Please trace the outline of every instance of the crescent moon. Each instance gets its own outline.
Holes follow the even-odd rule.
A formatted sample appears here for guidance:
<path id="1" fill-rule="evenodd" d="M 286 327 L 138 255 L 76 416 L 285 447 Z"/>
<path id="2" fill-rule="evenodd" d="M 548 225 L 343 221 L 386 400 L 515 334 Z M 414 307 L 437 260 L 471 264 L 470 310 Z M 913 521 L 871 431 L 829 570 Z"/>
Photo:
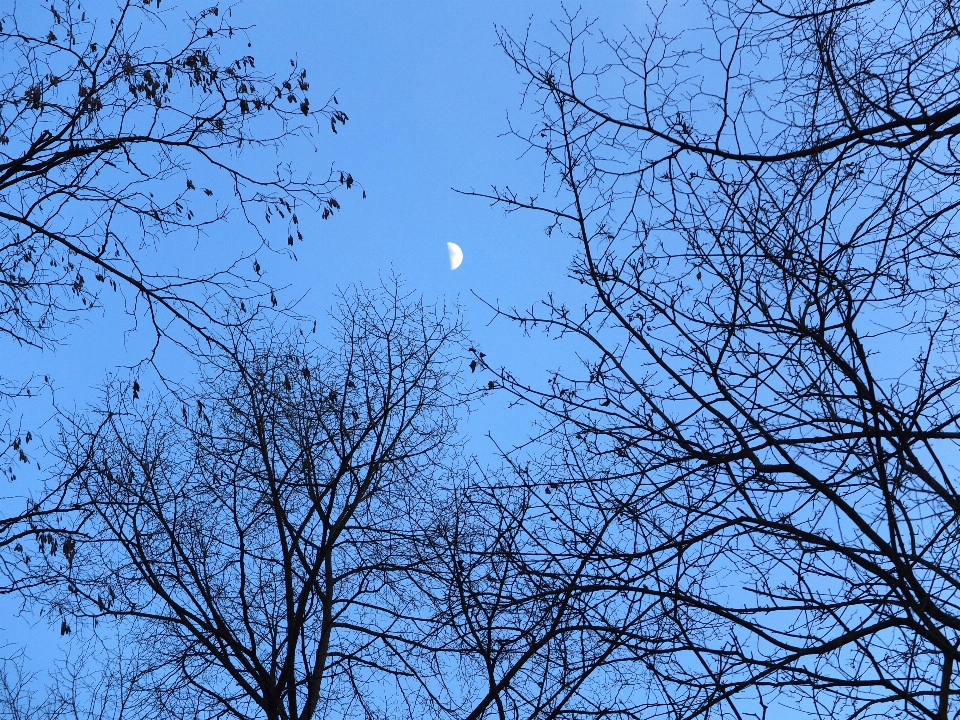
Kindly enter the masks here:
<path id="1" fill-rule="evenodd" d="M 457 269 L 461 264 L 463 260 L 463 250 L 456 244 L 451 242 L 447 242 L 447 246 L 449 257 L 451 270 Z"/>

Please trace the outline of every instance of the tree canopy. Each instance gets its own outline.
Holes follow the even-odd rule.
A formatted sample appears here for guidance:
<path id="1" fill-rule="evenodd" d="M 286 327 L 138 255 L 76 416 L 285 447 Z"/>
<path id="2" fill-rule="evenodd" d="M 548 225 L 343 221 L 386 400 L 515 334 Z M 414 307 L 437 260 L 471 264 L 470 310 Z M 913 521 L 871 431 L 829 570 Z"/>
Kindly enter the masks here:
<path id="1" fill-rule="evenodd" d="M 117 4 L 70 0 L 45 7 L 20 3 L 0 11 L 0 249 L 0 342 L 56 351 L 70 327 L 95 307 L 130 315 L 132 327 L 149 327 L 157 340 L 192 333 L 214 342 L 221 330 L 243 326 L 261 307 L 278 308 L 275 289 L 263 281 L 255 254 L 266 247 L 290 253 L 304 237 L 298 215 L 318 213 L 325 219 L 340 207 L 336 191 L 354 186 L 352 175 L 331 169 L 310 172 L 290 161 L 296 147 L 319 143 L 317 132 L 334 132 L 349 119 L 333 96 L 311 105 L 308 71 L 296 63 L 279 73 L 257 68 L 248 27 L 233 18 L 233 9 L 193 4 L 171 9 L 131 0 Z M 0 370 L 0 464 L 7 479 L 14 479 L 33 433 L 18 426 L 16 398 L 35 394 L 49 379 L 7 367 Z M 190 245 L 220 244 L 226 222 L 246 224 L 251 230 L 247 242 L 235 227 L 229 235 L 237 241 L 211 265 L 191 262 Z M 19 510 L 0 511 L 0 544 L 19 537 L 3 531 L 22 516 Z M 279 151 L 265 164 L 262 150 Z"/>
<path id="2" fill-rule="evenodd" d="M 569 272 L 584 292 L 554 295 L 531 312 L 501 311 L 503 316 L 583 343 L 583 362 L 542 386 L 493 367 L 499 383 L 542 410 L 547 450 L 519 468 L 511 485 L 557 519 L 544 538 L 587 575 L 581 582 L 584 606 L 618 608 L 591 623 L 591 634 L 617 639 L 608 659 L 549 711 L 627 717 L 767 716 L 792 710 L 827 717 L 954 717 L 958 709 L 958 493 L 952 476 L 959 436 L 957 348 L 957 144 L 960 89 L 956 9 L 951 3 L 791 1 L 777 4 L 726 1 L 705 3 L 702 27 L 677 27 L 667 5 L 644 26 L 614 36 L 583 13 L 568 16 L 552 37 L 501 35 L 502 44 L 526 83 L 536 120 L 514 133 L 544 159 L 548 193 L 531 197 L 509 188 L 479 194 L 510 210 L 541 212 L 559 243 L 572 238 L 578 247 Z M 586 679 L 614 671 L 631 690 L 600 691 Z M 534 701 L 523 693 L 512 707 Z"/>
<path id="3" fill-rule="evenodd" d="M 511 118 L 513 137 L 544 166 L 543 185 L 524 193 L 510 180 L 476 195 L 504 209 L 539 214 L 561 252 L 572 252 L 569 283 L 526 312 L 493 306 L 500 319 L 548 332 L 579 358 L 541 382 L 495 364 L 451 316 L 396 292 L 348 294 L 338 313 L 340 333 L 329 347 L 238 321 L 256 287 L 211 274 L 166 302 L 170 278 L 146 275 L 159 294 L 136 289 L 149 308 L 165 308 L 203 337 L 215 321 L 224 333 L 202 354 L 198 383 L 154 399 L 112 384 L 99 407 L 64 419 L 55 501 L 40 506 L 57 527 L 29 526 L 4 555 L 19 584 L 72 637 L 79 621 L 124 628 L 135 652 L 117 671 L 148 716 L 306 718 L 318 715 L 554 720 L 566 716 L 631 720 L 774 716 L 952 718 L 960 712 L 960 524 L 960 498 L 953 477 L 960 437 L 958 334 L 957 139 L 960 133 L 960 27 L 952 2 L 793 0 L 780 4 L 707 0 L 700 26 L 653 9 L 643 25 L 612 31 L 583 11 L 522 36 L 502 28 L 499 41 L 523 81 L 524 116 Z M 212 146 L 199 155 L 236 185 L 241 209 L 257 204 L 294 226 L 301 192 L 326 214 L 340 176 L 309 189 L 272 179 L 259 185 L 208 158 L 235 145 L 256 114 L 296 117 L 302 70 L 263 95 L 261 79 L 223 79 L 253 66 L 218 64 L 215 84 L 191 46 L 168 80 L 195 84 L 190 99 L 233 112 L 230 139 L 205 121 L 187 134 Z M 480 395 L 535 409 L 540 422 L 529 441 L 491 461 L 461 458 L 454 420 Z M 151 92 L 165 94 L 166 68 L 149 64 L 128 77 L 116 59 L 117 93 L 166 128 Z M 158 207 L 156 223 L 194 222 L 185 166 L 170 162 L 183 187 Z M 109 158 L 142 204 L 134 143 Z M 207 10 L 194 43 L 231 36 L 229 21 Z M 151 233 L 152 204 L 118 205 Z M 226 299 L 220 306 L 189 299 L 197 287 Z M 457 379 L 466 360 L 479 385 L 471 390 Z M 90 305 L 58 267 L 61 290 Z M 122 254 L 109 265 L 129 274 L 134 259 Z M 336 104 L 325 109 L 334 129 L 341 121 Z"/>

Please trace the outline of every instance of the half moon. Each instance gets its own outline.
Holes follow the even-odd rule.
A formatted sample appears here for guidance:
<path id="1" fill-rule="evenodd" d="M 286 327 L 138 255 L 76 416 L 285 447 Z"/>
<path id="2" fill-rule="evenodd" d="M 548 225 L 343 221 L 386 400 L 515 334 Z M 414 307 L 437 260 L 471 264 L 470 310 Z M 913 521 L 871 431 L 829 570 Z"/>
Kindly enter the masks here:
<path id="1" fill-rule="evenodd" d="M 463 250 L 456 244 L 451 242 L 447 242 L 447 246 L 449 257 L 451 270 L 457 269 L 461 264 L 463 260 Z"/>

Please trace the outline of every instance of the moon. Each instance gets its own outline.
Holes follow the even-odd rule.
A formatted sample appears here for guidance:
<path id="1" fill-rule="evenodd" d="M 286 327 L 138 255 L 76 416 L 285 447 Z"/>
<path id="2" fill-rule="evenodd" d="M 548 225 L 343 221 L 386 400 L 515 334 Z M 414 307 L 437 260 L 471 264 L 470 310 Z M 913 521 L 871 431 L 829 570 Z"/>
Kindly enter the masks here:
<path id="1" fill-rule="evenodd" d="M 452 242 L 447 242 L 447 246 L 449 257 L 451 270 L 457 269 L 461 264 L 463 260 L 463 251 L 458 245 Z"/>

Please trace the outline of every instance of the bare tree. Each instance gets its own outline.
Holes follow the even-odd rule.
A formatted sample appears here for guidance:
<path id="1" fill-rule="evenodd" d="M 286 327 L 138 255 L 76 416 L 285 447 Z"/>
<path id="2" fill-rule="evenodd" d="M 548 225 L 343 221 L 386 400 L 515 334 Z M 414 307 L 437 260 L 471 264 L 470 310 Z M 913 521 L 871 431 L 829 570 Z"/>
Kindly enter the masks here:
<path id="1" fill-rule="evenodd" d="M 0 659 L 0 718 L 7 720 L 118 720 L 125 717 L 152 718 L 151 709 L 141 703 L 137 692 L 139 680 L 135 659 L 125 646 L 108 648 L 91 641 L 96 639 L 87 637 L 84 645 L 72 648 L 70 653 L 44 672 L 26 670 L 28 660 L 22 648 L 11 656 Z"/>
<path id="2" fill-rule="evenodd" d="M 832 718 L 956 718 L 960 705 L 957 661 L 960 657 L 960 497 L 953 477 L 960 437 L 958 338 L 957 137 L 960 132 L 960 38 L 954 3 L 798 1 L 775 5 L 721 0 L 704 4 L 705 28 L 685 28 L 665 9 L 646 26 L 614 38 L 592 23 L 571 15 L 552 42 L 501 36 L 538 114 L 531 130 L 516 133 L 543 157 L 548 191 L 541 200 L 507 188 L 479 194 L 509 208 L 543 213 L 558 243 L 577 243 L 569 274 L 578 287 L 528 311 L 498 310 L 502 316 L 565 337 L 584 361 L 539 386 L 476 358 L 504 389 L 542 409 L 548 449 L 528 466 L 519 451 L 513 454 L 512 502 L 489 502 L 490 509 L 536 516 L 514 526 L 545 560 L 538 566 L 514 552 L 512 564 L 546 585 L 577 568 L 578 590 L 564 595 L 591 609 L 590 623 L 568 633 L 569 643 L 536 649 L 527 662 L 574 669 L 586 650 L 611 642 L 609 658 L 565 679 L 549 705 L 532 682 L 501 694 L 503 717 L 775 717 L 791 711 Z M 589 682 L 607 673 L 619 681 Z M 500 634 L 524 629 L 508 622 Z"/>
<path id="3" fill-rule="evenodd" d="M 428 632 L 423 633 L 433 647 L 443 683 L 434 683 L 433 703 L 449 717 L 470 720 L 505 718 L 587 717 L 623 714 L 625 706 L 643 715 L 645 687 L 636 655 L 637 648 L 654 643 L 666 648 L 677 641 L 664 617 L 663 603 L 648 602 L 641 580 L 646 579 L 643 563 L 606 556 L 599 544 L 618 529 L 597 523 L 589 495 L 557 497 L 544 499 L 544 490 L 531 483 L 518 483 L 507 474 L 495 473 L 484 477 L 468 478 L 439 504 L 423 563 L 434 610 Z"/>
<path id="4" fill-rule="evenodd" d="M 86 310 L 105 304 L 146 323 L 159 339 L 174 327 L 209 334 L 213 328 L 240 324 L 262 304 L 277 306 L 274 291 L 261 281 L 256 252 L 268 244 L 289 252 L 303 237 L 299 218 L 312 211 L 327 219 L 339 206 L 334 189 L 354 185 L 351 175 L 327 169 L 318 174 L 301 174 L 280 154 L 278 164 L 263 156 L 263 152 L 293 148 L 293 142 L 316 143 L 315 130 L 334 130 L 348 119 L 334 98 L 311 105 L 308 72 L 294 61 L 287 75 L 257 70 L 248 28 L 233 18 L 233 9 L 204 5 L 179 9 L 130 0 L 118 4 L 69 0 L 49 3 L 18 2 L 0 12 L 0 51 L 4 59 L 0 77 L 0 334 L 9 342 L 36 347 L 55 348 L 65 328 Z M 228 217 L 249 222 L 253 240 L 215 268 L 190 267 L 178 243 L 206 243 Z M 0 379 L 0 398 L 28 395 L 40 379 L 12 376 L 6 369 Z M 24 434 L 10 425 L 0 447 L 15 464 Z"/>
<path id="5" fill-rule="evenodd" d="M 65 429 L 62 461 L 76 515 L 75 535 L 38 531 L 36 540 L 17 547 L 22 563 L 42 578 L 41 588 L 58 579 L 60 591 L 45 597 L 63 635 L 105 623 L 122 623 L 126 643 L 138 647 L 136 690 L 145 706 L 162 699 L 162 713 L 174 716 L 295 718 L 414 715 L 430 678 L 431 656 L 418 628 L 428 608 L 413 581 L 421 521 L 433 508 L 455 455 L 455 408 L 462 402 L 452 373 L 463 335 L 457 319 L 402 295 L 397 287 L 383 291 L 353 290 L 344 294 L 336 314 L 336 346 L 324 351 L 297 335 L 237 340 L 235 353 L 209 355 L 189 406 L 178 399 L 137 399 L 128 386 L 110 386 L 100 415 L 82 417 Z"/>

